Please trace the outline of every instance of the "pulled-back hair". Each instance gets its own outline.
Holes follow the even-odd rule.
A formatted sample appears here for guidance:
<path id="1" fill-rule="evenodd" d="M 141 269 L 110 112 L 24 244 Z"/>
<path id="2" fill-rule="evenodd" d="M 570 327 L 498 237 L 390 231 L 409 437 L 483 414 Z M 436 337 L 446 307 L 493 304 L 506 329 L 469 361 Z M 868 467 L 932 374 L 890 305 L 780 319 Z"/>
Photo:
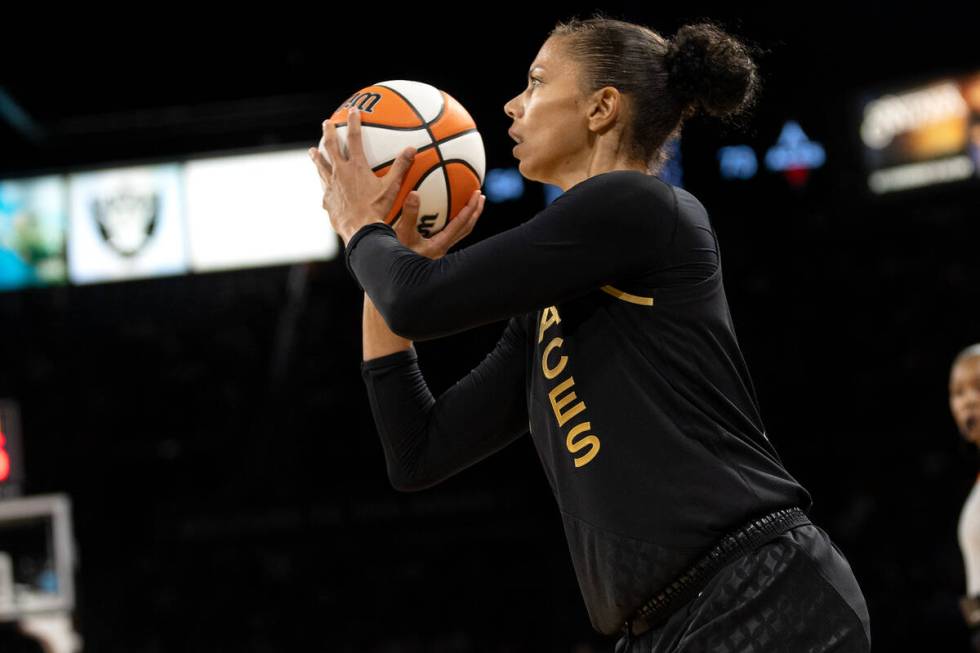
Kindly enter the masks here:
<path id="1" fill-rule="evenodd" d="M 667 159 L 666 141 L 679 136 L 684 122 L 700 110 L 733 124 L 753 106 L 758 96 L 761 81 L 752 55 L 757 49 L 734 38 L 713 22 L 707 21 L 682 26 L 670 41 L 645 26 L 606 17 L 597 12 L 589 19 L 572 18 L 558 23 L 547 36 L 561 37 L 565 52 L 579 64 L 582 75 L 579 83 L 584 96 L 607 86 L 613 86 L 630 99 L 631 117 L 625 131 L 630 157 L 645 163 L 652 174 L 658 172 Z"/>

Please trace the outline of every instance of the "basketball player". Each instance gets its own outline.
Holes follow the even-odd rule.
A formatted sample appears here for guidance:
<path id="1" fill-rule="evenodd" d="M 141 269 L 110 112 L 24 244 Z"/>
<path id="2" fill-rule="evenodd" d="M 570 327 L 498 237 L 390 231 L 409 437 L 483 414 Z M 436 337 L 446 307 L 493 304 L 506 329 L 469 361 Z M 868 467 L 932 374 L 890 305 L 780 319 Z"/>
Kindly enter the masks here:
<path id="1" fill-rule="evenodd" d="M 333 126 L 324 126 L 328 159 L 311 149 L 324 187 L 323 205 L 344 242 L 346 265 L 365 292 L 362 372 L 393 487 L 409 492 L 430 487 L 506 446 L 529 430 L 559 508 L 580 589 L 595 631 L 619 636 L 615 651 L 869 651 L 870 629 L 866 604 L 848 562 L 826 533 L 807 518 L 812 496 L 788 473 L 765 431 L 751 379 L 737 341 L 723 286 L 720 249 L 706 210 L 693 195 L 654 176 L 665 161 L 664 145 L 698 109 L 718 117 L 738 115 L 752 104 L 758 90 L 758 72 L 747 47 L 710 22 L 684 26 L 669 40 L 641 25 L 596 16 L 557 24 L 535 56 L 525 90 L 505 104 L 520 171 L 528 179 L 557 185 L 566 192 L 527 222 L 450 254 L 446 250 L 471 230 L 483 207 L 478 196 L 438 235 L 426 241 L 413 233 L 418 198 L 410 194 L 396 229 L 383 222 L 411 156 L 393 166 L 392 180 L 374 178 L 362 155 L 359 115 L 349 118 L 349 160 L 341 154 Z M 499 342 L 480 364 L 438 398 L 429 393 L 411 341 L 431 339 L 499 320 L 508 320 Z"/>
<path id="2" fill-rule="evenodd" d="M 961 600 L 961 607 L 964 619 L 971 630 L 974 650 L 980 651 L 980 471 L 961 511 L 958 527 L 958 538 L 964 562 L 966 581 L 966 594 Z M 980 342 L 964 349 L 955 357 L 950 371 L 949 386 L 950 409 L 961 435 L 971 444 L 980 447 Z"/>

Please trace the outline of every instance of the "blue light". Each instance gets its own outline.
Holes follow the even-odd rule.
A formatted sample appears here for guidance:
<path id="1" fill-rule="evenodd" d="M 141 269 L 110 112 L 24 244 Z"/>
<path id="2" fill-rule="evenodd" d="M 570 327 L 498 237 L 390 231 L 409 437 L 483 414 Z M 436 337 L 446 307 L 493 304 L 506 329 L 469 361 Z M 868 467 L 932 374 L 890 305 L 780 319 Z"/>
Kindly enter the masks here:
<path id="1" fill-rule="evenodd" d="M 486 176 L 484 187 L 484 193 L 490 202 L 498 203 L 518 199 L 523 196 L 525 187 L 524 180 L 517 168 L 497 168 L 489 170 Z"/>
<path id="2" fill-rule="evenodd" d="M 814 169 L 822 166 L 826 158 L 824 148 L 819 144 L 809 139 L 796 121 L 787 121 L 782 130 L 776 144 L 767 151 L 765 158 L 766 167 L 771 171 L 779 172 L 791 169 Z"/>
<path id="3" fill-rule="evenodd" d="M 680 138 L 672 138 L 665 146 L 668 156 L 667 161 L 657 176 L 665 182 L 672 185 L 683 188 L 683 168 L 681 158 Z"/>
<path id="4" fill-rule="evenodd" d="M 758 162 L 754 151 L 749 145 L 734 145 L 720 148 L 717 155 L 721 177 L 725 179 L 749 179 L 755 176 L 758 169 Z"/>
<path id="5" fill-rule="evenodd" d="M 543 188 L 545 199 L 545 204 L 546 206 L 553 202 L 559 196 L 564 193 L 559 186 L 550 184 L 544 184 Z"/>
<path id="6" fill-rule="evenodd" d="M 56 594 L 58 591 L 58 578 L 54 571 L 49 568 L 45 568 L 38 574 L 37 581 L 38 587 L 45 592 L 51 594 Z"/>

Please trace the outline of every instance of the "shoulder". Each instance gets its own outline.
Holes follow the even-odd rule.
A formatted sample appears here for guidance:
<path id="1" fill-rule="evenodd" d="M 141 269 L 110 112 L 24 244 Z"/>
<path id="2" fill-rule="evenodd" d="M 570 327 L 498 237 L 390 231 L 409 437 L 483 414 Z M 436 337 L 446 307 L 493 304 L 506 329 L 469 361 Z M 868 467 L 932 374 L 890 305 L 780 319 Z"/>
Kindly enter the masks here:
<path id="1" fill-rule="evenodd" d="M 673 199 L 673 187 L 658 177 L 636 170 L 613 170 L 589 177 L 568 189 L 565 194 L 593 194 L 607 192 L 614 189 L 618 190 L 668 199 Z"/>
<path id="2" fill-rule="evenodd" d="M 707 215 L 708 211 L 696 196 L 684 189 L 679 187 L 675 187 L 674 191 L 678 207 L 679 213 L 690 213 L 696 215 Z"/>
<path id="3" fill-rule="evenodd" d="M 659 215 L 677 213 L 677 199 L 672 186 L 655 176 L 636 170 L 613 170 L 588 177 L 570 188 L 553 201 L 552 205 L 580 206 L 585 205 L 589 210 L 600 209 L 608 217 L 653 213 Z"/>
<path id="4" fill-rule="evenodd" d="M 676 223 L 677 207 L 672 187 L 658 178 L 636 170 L 614 170 L 589 177 L 568 189 L 521 227 L 533 239 L 547 239 L 556 247 L 567 247 L 569 242 L 588 242 L 593 246 L 624 247 L 623 233 L 631 234 L 628 244 L 634 244 L 646 252 L 651 239 L 663 241 L 663 234 Z"/>

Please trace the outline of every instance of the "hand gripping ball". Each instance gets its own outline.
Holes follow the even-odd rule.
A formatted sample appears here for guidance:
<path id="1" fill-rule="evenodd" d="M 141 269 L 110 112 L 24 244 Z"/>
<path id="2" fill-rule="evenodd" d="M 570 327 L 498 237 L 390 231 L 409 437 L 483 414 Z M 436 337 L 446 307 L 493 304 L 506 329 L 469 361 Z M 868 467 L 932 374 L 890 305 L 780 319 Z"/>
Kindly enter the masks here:
<path id="1" fill-rule="evenodd" d="M 362 139 L 366 159 L 377 176 L 384 176 L 400 153 L 408 146 L 413 146 L 417 153 L 412 165 L 406 173 L 391 212 L 383 219 L 392 226 L 400 217 L 404 199 L 412 189 L 419 192 L 420 202 L 417 229 L 425 238 L 435 234 L 460 212 L 475 189 L 482 188 L 486 167 L 484 144 L 473 120 L 463 106 L 448 94 L 428 84 L 405 80 L 392 80 L 374 84 L 357 91 L 332 114 L 329 120 L 335 124 L 340 150 L 347 158 L 347 114 L 349 108 L 356 106 L 361 111 Z M 318 149 L 329 160 L 322 137 Z"/>

